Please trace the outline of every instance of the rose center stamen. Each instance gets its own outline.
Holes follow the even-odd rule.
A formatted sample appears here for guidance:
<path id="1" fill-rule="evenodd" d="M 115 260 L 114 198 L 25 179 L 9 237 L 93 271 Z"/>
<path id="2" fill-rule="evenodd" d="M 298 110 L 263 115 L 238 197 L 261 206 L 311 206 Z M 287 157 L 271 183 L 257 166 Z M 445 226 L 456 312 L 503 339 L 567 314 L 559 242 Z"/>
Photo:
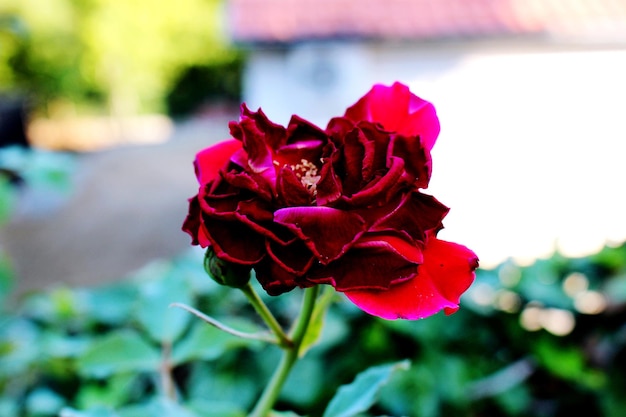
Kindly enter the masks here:
<path id="1" fill-rule="evenodd" d="M 318 174 L 318 169 L 316 165 L 309 161 L 305 159 L 301 159 L 300 163 L 295 165 L 290 165 L 290 167 L 310 194 L 315 197 L 317 193 L 316 187 L 321 177 Z"/>

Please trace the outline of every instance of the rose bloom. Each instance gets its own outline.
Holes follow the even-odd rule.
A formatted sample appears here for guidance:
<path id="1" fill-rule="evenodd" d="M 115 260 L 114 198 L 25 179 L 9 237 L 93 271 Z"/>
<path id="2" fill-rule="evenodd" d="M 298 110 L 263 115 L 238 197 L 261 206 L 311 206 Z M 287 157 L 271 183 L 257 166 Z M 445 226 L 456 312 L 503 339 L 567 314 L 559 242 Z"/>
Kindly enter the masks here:
<path id="1" fill-rule="evenodd" d="M 449 209 L 433 197 L 420 191 L 428 186 L 431 174 L 431 150 L 439 133 L 439 122 L 433 105 L 412 94 L 406 86 L 396 83 L 391 86 L 376 85 L 340 117 L 332 119 L 324 130 L 294 115 L 286 127 L 272 123 L 261 110 L 252 112 L 243 103 L 239 122 L 231 122 L 229 126 L 233 138 L 199 152 L 194 163 L 199 185 L 198 194 L 189 200 L 189 212 L 182 229 L 192 237 L 192 244 L 211 248 L 220 260 L 253 268 L 257 279 L 269 294 L 277 295 L 295 288 L 326 284 L 343 293 L 362 310 L 385 319 L 419 319 L 442 311 L 449 315 L 458 309 L 460 296 L 473 282 L 478 262 L 476 255 L 466 247 L 436 238 Z"/>

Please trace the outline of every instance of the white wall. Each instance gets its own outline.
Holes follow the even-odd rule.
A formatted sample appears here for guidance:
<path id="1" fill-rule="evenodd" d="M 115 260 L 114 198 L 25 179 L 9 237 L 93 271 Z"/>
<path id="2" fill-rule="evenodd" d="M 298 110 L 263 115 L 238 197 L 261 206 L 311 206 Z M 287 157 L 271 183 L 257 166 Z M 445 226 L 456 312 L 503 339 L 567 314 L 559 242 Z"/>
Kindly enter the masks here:
<path id="1" fill-rule="evenodd" d="M 620 242 L 626 239 L 626 105 L 626 50 L 585 50 L 550 52 L 545 48 L 511 45 L 432 44 L 412 47 L 379 45 L 367 47 L 349 42 L 321 45 L 304 45 L 289 52 L 256 53 L 246 75 L 245 96 L 252 109 L 261 106 L 273 121 L 285 124 L 292 112 L 324 126 L 329 117 L 341 114 L 376 82 L 390 83 L 396 80 L 409 84 L 415 93 L 434 103 L 442 123 L 442 133 L 433 151 L 434 173 L 429 192 L 452 208 L 440 237 L 466 244 L 477 252 L 484 266 L 490 266 L 511 256 L 522 262 L 550 255 L 555 247 L 571 257 L 597 251 L 607 241 Z"/>
<path id="2" fill-rule="evenodd" d="M 358 98 L 369 83 L 372 56 L 368 49 L 357 44 L 333 43 L 331 44 L 304 44 L 288 51 L 277 49 L 264 49 L 251 54 L 244 77 L 244 98 L 251 109 L 262 108 L 271 119 L 282 124 L 287 124 L 292 114 L 297 114 L 324 127 L 330 116 L 343 114 L 346 107 L 346 97 Z"/>

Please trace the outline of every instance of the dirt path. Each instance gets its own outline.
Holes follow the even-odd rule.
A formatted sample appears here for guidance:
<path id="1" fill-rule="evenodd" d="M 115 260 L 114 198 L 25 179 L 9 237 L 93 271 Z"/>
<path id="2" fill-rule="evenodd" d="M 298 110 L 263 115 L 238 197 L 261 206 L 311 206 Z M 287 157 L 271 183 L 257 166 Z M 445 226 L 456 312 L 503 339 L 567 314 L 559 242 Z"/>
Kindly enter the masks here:
<path id="1" fill-rule="evenodd" d="M 44 288 L 59 284 L 78 285 L 92 285 L 119 279 L 153 259 L 174 256 L 189 247 L 189 237 L 180 230 L 187 211 L 187 199 L 198 190 L 193 170 L 192 163 L 196 151 L 228 136 L 227 122 L 235 117 L 223 116 L 187 123 L 177 127 L 171 139 L 164 144 L 134 146 L 81 155 L 76 172 L 76 185 L 72 194 L 61 206 L 42 216 L 25 215 L 17 216 L 0 231 L 0 241 L 14 263 L 18 281 L 17 295 L 32 289 Z"/>

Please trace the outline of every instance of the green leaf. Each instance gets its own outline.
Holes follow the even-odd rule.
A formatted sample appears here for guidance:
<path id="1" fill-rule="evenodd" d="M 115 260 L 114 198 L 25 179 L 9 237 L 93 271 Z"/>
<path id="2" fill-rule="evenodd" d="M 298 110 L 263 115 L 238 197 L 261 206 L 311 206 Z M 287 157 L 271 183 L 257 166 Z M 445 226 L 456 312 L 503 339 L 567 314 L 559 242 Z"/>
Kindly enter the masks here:
<path id="1" fill-rule="evenodd" d="M 15 280 L 13 268 L 10 260 L 0 247 L 0 309 L 3 309 L 6 300 L 14 289 L 15 285 Z M 0 195 L 0 199 L 2 198 Z"/>
<path id="2" fill-rule="evenodd" d="M 178 404 L 167 398 L 156 398 L 148 403 L 126 407 L 119 410 L 119 417 L 145 417 L 149 416 L 162 417 L 198 417 L 198 415 L 192 411 Z"/>
<path id="3" fill-rule="evenodd" d="M 185 304 L 192 304 L 191 293 L 188 283 L 167 272 L 166 277 L 160 280 L 145 282 L 140 289 L 140 299 L 137 312 L 137 318 L 142 326 L 155 341 L 169 343 L 175 341 L 185 330 L 191 318 L 190 314 L 182 310 L 168 307 L 171 303 L 178 302 Z"/>
<path id="4" fill-rule="evenodd" d="M 604 375 L 599 371 L 588 366 L 585 356 L 585 352 L 582 346 L 564 346 L 557 340 L 545 337 L 534 344 L 533 349 L 536 358 L 543 367 L 544 367 L 552 374 L 568 380 L 574 381 L 590 388 L 599 388 L 604 385 L 605 381 Z"/>
<path id="5" fill-rule="evenodd" d="M 239 409 L 250 409 L 267 379 L 257 371 L 254 366 L 248 366 L 245 361 L 237 361 L 237 355 L 227 355 L 231 357 L 226 360 L 226 364 L 222 362 L 208 363 L 203 361 L 195 362 L 189 367 L 190 371 L 187 381 L 186 397 L 188 402 L 195 405 L 197 401 L 204 403 L 218 403 L 224 406 L 230 404 L 235 406 Z M 240 358 L 246 358 L 242 354 Z"/>
<path id="6" fill-rule="evenodd" d="M 9 183 L 8 179 L 0 172 L 0 225 L 4 224 L 10 217 L 13 212 L 14 208 L 16 204 L 17 196 L 16 187 Z M 0 169 L 2 166 L 0 158 Z"/>
<path id="7" fill-rule="evenodd" d="M 60 411 L 59 417 L 120 417 L 115 412 L 107 408 L 102 407 L 98 407 L 86 411 L 82 411 L 71 408 L 65 408 Z"/>
<path id="8" fill-rule="evenodd" d="M 606 281 L 604 285 L 603 292 L 610 302 L 617 305 L 626 302 L 626 274 L 621 274 L 612 277 Z"/>
<path id="9" fill-rule="evenodd" d="M 134 301 L 139 299 L 137 286 L 127 282 L 122 282 L 99 287 L 92 289 L 86 293 L 86 297 L 89 308 L 89 313 L 93 319 L 106 324 L 114 326 L 119 326 L 124 324 L 128 319 L 131 314 Z"/>
<path id="10" fill-rule="evenodd" d="M 33 415 L 51 415 L 59 412 L 65 404 L 65 399 L 55 392 L 46 388 L 39 388 L 29 394 L 26 400 L 26 407 L 29 413 Z"/>
<path id="11" fill-rule="evenodd" d="M 116 408 L 131 402 L 134 398 L 138 398 L 144 395 L 145 386 L 142 382 L 142 375 L 133 372 L 129 372 L 110 376 L 104 381 L 92 381 L 90 380 L 82 382 L 74 400 L 73 404 L 81 409 L 89 409 L 106 406 Z"/>
<path id="12" fill-rule="evenodd" d="M 231 403 L 212 401 L 201 398 L 194 398 L 186 404 L 187 408 L 193 411 L 200 417 L 246 417 L 247 413 L 239 406 Z"/>
<path id="13" fill-rule="evenodd" d="M 46 355 L 52 358 L 72 358 L 80 356 L 90 345 L 93 338 L 86 334 L 76 335 L 70 335 L 64 334 L 55 329 L 51 329 L 41 333 L 39 344 L 41 351 L 46 353 Z"/>
<path id="14" fill-rule="evenodd" d="M 160 352 L 139 336 L 136 332 L 129 330 L 123 330 L 108 335 L 94 342 L 78 360 L 78 369 L 80 374 L 100 378 L 107 377 L 113 374 L 132 371 L 132 372 L 151 371 L 158 370 L 160 362 Z"/>
<path id="15" fill-rule="evenodd" d="M 296 404 L 301 407 L 314 407 L 319 400 L 320 393 L 327 387 L 328 379 L 325 357 L 321 357 L 315 352 L 296 362 L 288 376 L 287 380 L 281 391 L 280 398 L 285 400 L 292 404 Z"/>
<path id="16" fill-rule="evenodd" d="M 29 316 L 47 324 L 51 324 L 57 326 L 76 326 L 84 325 L 86 320 L 90 322 L 91 318 L 88 313 L 87 302 L 84 291 L 80 289 L 62 285 L 45 292 L 35 292 L 27 298 L 24 303 L 24 308 L 29 312 Z"/>
<path id="17" fill-rule="evenodd" d="M 241 338 L 225 332 L 203 322 L 198 322 L 186 337 L 174 344 L 172 355 L 172 363 L 176 365 L 195 360 L 203 360 L 210 361 L 218 358 L 228 350 L 240 346 L 259 346 L 260 342 L 253 340 Z M 258 332 L 262 330 L 255 325 L 243 322 L 232 326 L 240 330 L 250 332 Z M 245 330 L 241 329 L 245 326 Z"/>
<path id="18" fill-rule="evenodd" d="M 389 380 L 393 373 L 399 370 L 405 370 L 409 368 L 410 362 L 406 360 L 391 364 L 381 365 L 373 367 L 359 374 L 351 384 L 340 387 L 336 395 L 330 402 L 323 416 L 324 417 L 351 417 L 368 410 L 374 403 L 377 394 L 382 386 Z"/>
<path id="19" fill-rule="evenodd" d="M 31 366 L 35 366 L 42 359 L 41 342 L 41 330 L 32 322 L 22 318 L 15 318 L 7 320 L 4 319 L 0 326 L 0 381 L 11 378 L 19 380 L 19 376 L 25 374 Z"/>
<path id="20" fill-rule="evenodd" d="M 13 398 L 7 398 L 7 396 L 2 396 L 0 399 L 0 417 L 11 417 L 19 415 L 20 404 L 19 404 L 17 399 Z"/>
<path id="21" fill-rule="evenodd" d="M 311 318 L 308 329 L 302 341 L 299 353 L 299 357 L 303 357 L 309 349 L 313 347 L 319 340 L 324 326 L 326 314 L 329 306 L 336 294 L 334 288 L 327 286 L 326 289 L 316 302 Z"/>

